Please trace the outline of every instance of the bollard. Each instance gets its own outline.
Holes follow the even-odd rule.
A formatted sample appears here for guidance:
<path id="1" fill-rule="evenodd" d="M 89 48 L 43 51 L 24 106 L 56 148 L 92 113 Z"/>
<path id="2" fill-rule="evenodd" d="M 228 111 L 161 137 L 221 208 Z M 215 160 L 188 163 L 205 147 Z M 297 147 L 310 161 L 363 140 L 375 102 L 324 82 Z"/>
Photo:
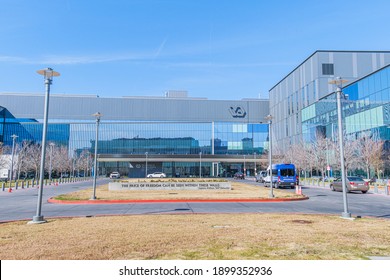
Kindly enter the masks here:
<path id="1" fill-rule="evenodd" d="M 386 185 L 388 186 L 385 186 L 385 195 L 389 195 L 389 193 L 390 185 Z"/>
<path id="2" fill-rule="evenodd" d="M 378 191 L 378 183 L 374 183 L 374 193 L 376 193 L 377 195 Z"/>
<path id="3" fill-rule="evenodd" d="M 2 182 L 2 191 L 5 191 L 5 184 L 6 183 Z"/>
<path id="4" fill-rule="evenodd" d="M 15 190 L 19 189 L 18 188 L 18 181 L 15 181 Z"/>

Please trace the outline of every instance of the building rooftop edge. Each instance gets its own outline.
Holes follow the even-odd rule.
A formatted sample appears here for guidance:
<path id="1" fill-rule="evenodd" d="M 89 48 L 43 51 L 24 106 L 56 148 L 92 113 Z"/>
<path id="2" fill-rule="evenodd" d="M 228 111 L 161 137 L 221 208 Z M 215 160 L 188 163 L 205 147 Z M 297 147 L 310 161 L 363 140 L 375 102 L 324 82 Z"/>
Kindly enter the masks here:
<path id="1" fill-rule="evenodd" d="M 270 101 L 266 98 L 254 98 L 230 99 L 210 99 L 203 97 L 176 97 L 154 96 L 124 96 L 118 97 L 120 96 L 108 97 L 100 97 L 99 95 L 91 94 L 76 94 L 54 93 L 50 93 L 50 95 L 55 97 L 78 98 L 88 98 L 111 99 L 136 99 L 141 100 L 139 99 L 152 100 L 172 100 L 195 101 L 236 101 L 234 102 L 241 101 L 245 102 L 252 101 Z M 31 93 L 19 92 L 21 93 L 15 92 L 0 92 L 0 96 L 3 95 L 33 96 L 31 97 L 38 96 L 44 96 L 44 93 Z"/>

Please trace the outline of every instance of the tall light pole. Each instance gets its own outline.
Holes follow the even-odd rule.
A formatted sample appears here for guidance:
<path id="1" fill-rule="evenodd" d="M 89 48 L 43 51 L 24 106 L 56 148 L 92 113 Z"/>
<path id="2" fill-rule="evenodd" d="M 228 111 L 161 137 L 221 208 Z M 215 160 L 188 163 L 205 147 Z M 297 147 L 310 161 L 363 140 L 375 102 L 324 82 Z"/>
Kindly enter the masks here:
<path id="1" fill-rule="evenodd" d="M 200 162 L 199 167 L 199 176 L 201 179 L 202 175 L 202 152 L 199 152 L 199 164 Z"/>
<path id="2" fill-rule="evenodd" d="M 47 69 L 38 70 L 37 73 L 44 76 L 45 86 L 45 90 L 44 113 L 44 119 L 42 136 L 41 153 L 40 171 L 39 186 L 38 198 L 36 215 L 35 215 L 30 223 L 45 223 L 44 217 L 41 213 L 42 203 L 43 188 L 44 174 L 45 159 L 46 151 L 47 125 L 48 121 L 49 99 L 50 91 L 50 86 L 52 82 L 52 78 L 60 76 L 60 73 L 57 72 L 50 68 L 45 68 Z"/>
<path id="3" fill-rule="evenodd" d="M 268 120 L 269 128 L 269 159 L 270 177 L 270 190 L 269 197 L 272 198 L 274 197 L 273 190 L 273 182 L 272 163 L 272 115 L 268 115 L 264 118 L 267 120 Z"/>
<path id="4" fill-rule="evenodd" d="M 243 170 L 244 172 L 243 171 L 245 177 L 246 175 L 246 155 L 243 155 L 244 159 L 244 165 Z"/>
<path id="5" fill-rule="evenodd" d="M 52 141 L 49 145 L 50 147 L 50 161 L 49 176 L 49 180 L 51 183 L 52 177 L 52 161 L 53 153 L 53 149 L 55 145 Z"/>
<path id="6" fill-rule="evenodd" d="M 97 168 L 97 159 L 98 141 L 98 136 L 100 120 L 102 115 L 100 112 L 97 112 L 91 116 L 94 116 L 96 119 L 96 128 L 95 141 L 94 160 L 94 164 L 93 183 L 93 194 L 90 200 L 95 200 L 96 198 L 96 180 L 98 171 Z"/>
<path id="7" fill-rule="evenodd" d="M 18 137 L 17 135 L 13 134 L 11 137 L 13 141 L 12 142 L 12 147 L 11 158 L 11 162 L 10 179 L 10 186 L 13 179 L 14 160 L 15 146 L 15 142 Z"/>
<path id="8" fill-rule="evenodd" d="M 342 185 L 343 199 L 344 211 L 341 216 L 343 218 L 351 218 L 351 214 L 348 210 L 347 191 L 346 184 L 344 154 L 343 136 L 342 115 L 341 101 L 342 89 L 342 84 L 347 82 L 347 80 L 342 80 L 341 77 L 337 77 L 336 79 L 329 82 L 331 84 L 337 85 L 336 86 L 337 109 L 338 121 L 338 133 L 339 143 L 340 155 L 341 175 Z"/>
<path id="9" fill-rule="evenodd" d="M 146 160 L 145 164 L 146 162 L 145 169 L 145 179 L 147 177 L 148 173 L 148 152 L 145 152 L 145 162 Z"/>
<path id="10" fill-rule="evenodd" d="M 257 175 L 257 171 L 256 156 L 256 152 L 254 152 L 254 173 L 255 177 Z"/>

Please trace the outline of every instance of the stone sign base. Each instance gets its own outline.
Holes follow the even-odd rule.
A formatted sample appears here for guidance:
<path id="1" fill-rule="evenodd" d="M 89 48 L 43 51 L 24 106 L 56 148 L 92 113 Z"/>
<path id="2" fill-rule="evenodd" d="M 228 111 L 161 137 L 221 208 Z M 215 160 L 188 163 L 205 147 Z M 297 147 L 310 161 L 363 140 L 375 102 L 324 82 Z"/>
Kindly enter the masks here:
<path id="1" fill-rule="evenodd" d="M 116 190 L 114 191 L 123 190 L 231 190 L 231 182 L 206 182 L 201 182 L 109 182 L 109 191 Z"/>

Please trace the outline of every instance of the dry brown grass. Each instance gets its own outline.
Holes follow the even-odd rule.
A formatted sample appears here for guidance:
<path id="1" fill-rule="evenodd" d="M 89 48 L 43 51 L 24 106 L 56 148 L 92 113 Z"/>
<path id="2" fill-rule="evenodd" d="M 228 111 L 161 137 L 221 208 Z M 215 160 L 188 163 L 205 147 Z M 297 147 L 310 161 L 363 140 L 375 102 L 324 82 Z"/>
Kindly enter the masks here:
<path id="1" fill-rule="evenodd" d="M 191 190 L 171 190 L 173 191 L 165 190 L 148 190 L 138 191 L 134 190 L 112 191 L 108 191 L 108 185 L 101 186 L 96 189 L 96 195 L 98 199 L 105 200 L 124 200 L 128 199 L 135 200 L 144 200 L 159 199 L 163 200 L 188 199 L 257 199 L 268 198 L 269 194 L 269 188 L 266 188 L 233 181 L 232 184 L 232 190 L 199 190 L 195 191 Z M 58 196 L 56 199 L 65 200 L 89 200 L 92 191 L 89 189 Z M 296 195 L 295 193 L 277 189 L 274 189 L 275 198 L 290 198 L 303 197 L 300 195 Z"/>
<path id="2" fill-rule="evenodd" d="M 320 259 L 364 259 L 370 255 L 390 256 L 390 221 L 382 219 L 357 219 L 353 221 L 346 220 L 333 216 L 269 214 L 189 214 L 187 215 L 147 215 L 54 219 L 39 225 L 29 225 L 24 222 L 16 222 L 0 224 L 0 259 L 29 259 L 80 259 L 85 260 L 108 259 L 112 260 L 119 259 L 180 259 L 189 260 L 212 259 L 224 260 L 229 259 L 276 259 L 297 260 Z"/>

